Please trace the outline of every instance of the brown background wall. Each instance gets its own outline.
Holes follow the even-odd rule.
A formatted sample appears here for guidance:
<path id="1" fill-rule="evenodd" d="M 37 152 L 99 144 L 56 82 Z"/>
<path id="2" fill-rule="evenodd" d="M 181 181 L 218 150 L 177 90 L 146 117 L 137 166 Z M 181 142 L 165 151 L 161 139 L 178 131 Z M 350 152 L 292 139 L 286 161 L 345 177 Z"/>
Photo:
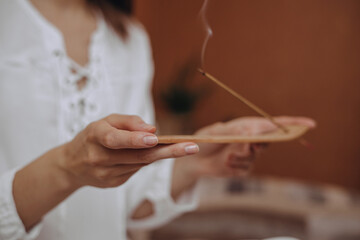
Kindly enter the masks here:
<path id="1" fill-rule="evenodd" d="M 316 146 L 312 151 L 304 148 L 296 142 L 275 144 L 259 159 L 254 174 L 261 175 L 273 175 L 300 179 L 308 181 L 333 183 L 352 188 L 360 188 L 360 61 L 360 0 L 271 0 L 210 0 L 207 13 L 214 35 L 209 41 L 205 61 L 205 69 L 274 115 L 298 115 L 311 116 L 320 124 L 316 130 L 307 135 L 307 139 Z M 151 37 L 156 67 L 154 86 L 154 93 L 158 116 L 162 116 L 164 109 L 160 94 L 172 81 L 172 77 L 182 64 L 192 57 L 199 59 L 204 30 L 198 21 L 197 15 L 202 4 L 202 0 L 136 0 L 136 15 L 145 25 Z M 206 84 L 212 88 L 212 93 L 197 105 L 194 115 L 194 126 L 200 127 L 213 122 L 239 116 L 254 115 L 250 110 L 222 90 L 215 87 L 197 75 L 193 81 L 194 85 Z"/>

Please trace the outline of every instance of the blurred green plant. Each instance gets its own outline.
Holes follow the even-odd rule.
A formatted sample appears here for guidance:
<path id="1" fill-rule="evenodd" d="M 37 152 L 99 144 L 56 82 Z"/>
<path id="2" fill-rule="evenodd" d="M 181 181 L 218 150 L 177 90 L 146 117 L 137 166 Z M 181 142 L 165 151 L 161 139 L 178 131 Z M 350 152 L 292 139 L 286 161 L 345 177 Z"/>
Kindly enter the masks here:
<path id="1" fill-rule="evenodd" d="M 198 65 L 197 62 L 191 59 L 183 64 L 178 71 L 177 70 L 171 79 L 175 79 L 171 83 L 166 90 L 162 91 L 161 98 L 169 112 L 175 115 L 183 115 L 191 113 L 194 109 L 197 103 L 207 95 L 210 93 L 210 88 L 206 86 L 199 86 L 195 88 L 194 85 L 195 77 L 198 73 L 196 70 Z"/>

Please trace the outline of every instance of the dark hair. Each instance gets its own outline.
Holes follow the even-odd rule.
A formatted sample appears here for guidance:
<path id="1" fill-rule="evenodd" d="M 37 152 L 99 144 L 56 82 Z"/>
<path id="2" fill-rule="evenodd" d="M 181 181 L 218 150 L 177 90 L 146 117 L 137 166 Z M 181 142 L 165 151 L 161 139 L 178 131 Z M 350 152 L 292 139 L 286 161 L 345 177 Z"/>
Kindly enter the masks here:
<path id="1" fill-rule="evenodd" d="M 133 5 L 132 0 L 87 0 L 87 3 L 91 6 L 100 11 L 106 21 L 121 37 L 125 39 L 128 34 L 127 28 L 127 24 L 131 17 L 133 13 Z"/>

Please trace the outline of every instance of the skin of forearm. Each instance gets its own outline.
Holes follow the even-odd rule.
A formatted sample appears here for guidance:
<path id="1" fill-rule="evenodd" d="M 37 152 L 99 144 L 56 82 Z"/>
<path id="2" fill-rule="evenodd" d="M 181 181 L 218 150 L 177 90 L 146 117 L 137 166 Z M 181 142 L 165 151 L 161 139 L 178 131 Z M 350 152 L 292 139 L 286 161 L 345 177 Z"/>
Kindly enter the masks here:
<path id="1" fill-rule="evenodd" d="M 172 177 L 171 190 L 171 195 L 175 202 L 181 194 L 186 191 L 192 188 L 199 178 L 200 177 L 197 171 L 196 161 L 194 161 L 194 156 L 185 157 L 176 159 L 174 164 Z M 149 200 L 145 200 L 139 205 L 132 215 L 132 219 L 137 220 L 145 218 L 150 216 L 154 214 L 154 210 L 153 205 Z"/>
<path id="2" fill-rule="evenodd" d="M 65 199 L 80 187 L 73 182 L 69 175 L 55 164 L 58 158 L 64 156 L 64 148 L 61 146 L 51 150 L 32 162 L 16 173 L 13 183 L 13 195 L 17 211 L 27 231 L 29 230 L 40 221 L 43 216 Z"/>

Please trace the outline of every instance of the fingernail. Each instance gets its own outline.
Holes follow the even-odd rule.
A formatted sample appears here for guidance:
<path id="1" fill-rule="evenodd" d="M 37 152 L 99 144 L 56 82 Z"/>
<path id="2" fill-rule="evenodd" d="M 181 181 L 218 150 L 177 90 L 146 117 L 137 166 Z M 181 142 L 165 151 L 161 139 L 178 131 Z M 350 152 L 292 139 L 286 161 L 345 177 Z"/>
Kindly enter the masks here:
<path id="1" fill-rule="evenodd" d="M 189 154 L 193 154 L 199 152 L 199 148 L 198 145 L 189 145 L 185 147 L 185 152 Z"/>
<path id="2" fill-rule="evenodd" d="M 147 145 L 154 145 L 158 143 L 158 138 L 155 136 L 146 136 L 143 138 L 143 142 Z"/>

